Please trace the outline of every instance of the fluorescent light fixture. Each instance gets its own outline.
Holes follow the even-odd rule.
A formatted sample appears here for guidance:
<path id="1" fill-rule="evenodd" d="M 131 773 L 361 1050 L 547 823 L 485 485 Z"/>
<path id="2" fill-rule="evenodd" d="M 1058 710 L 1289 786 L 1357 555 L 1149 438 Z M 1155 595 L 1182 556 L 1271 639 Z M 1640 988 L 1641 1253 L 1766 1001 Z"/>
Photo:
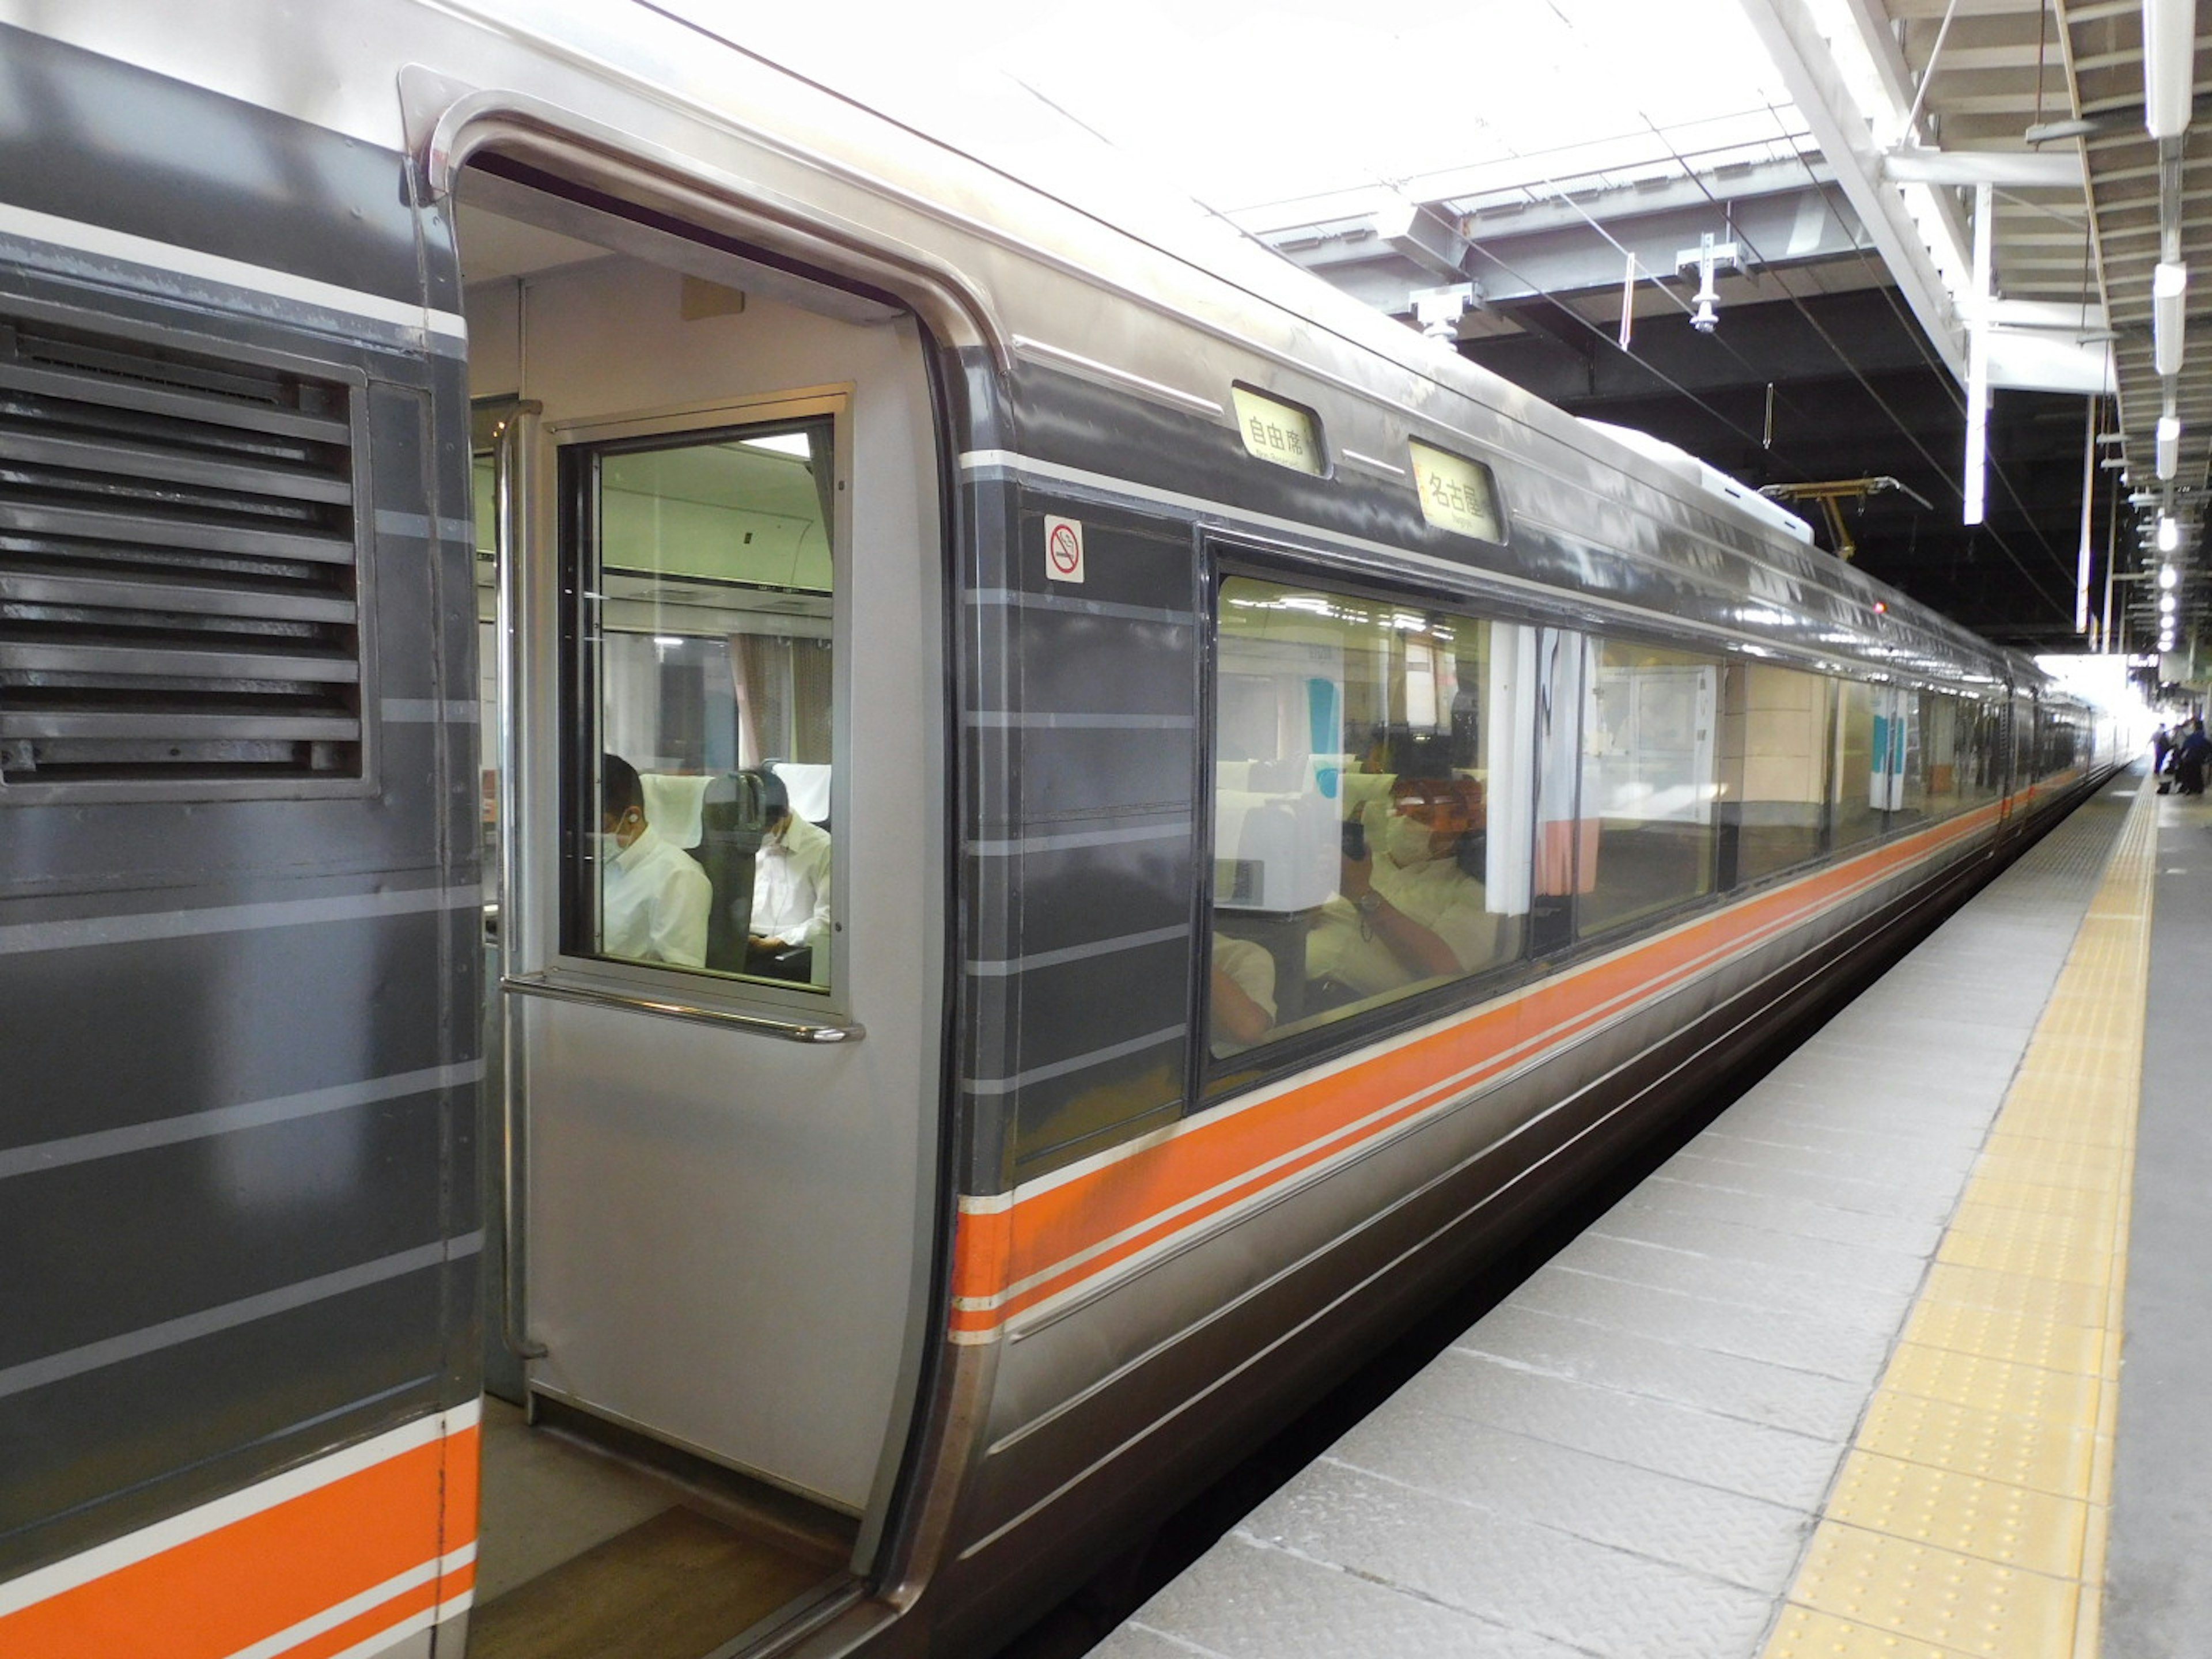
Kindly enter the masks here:
<path id="1" fill-rule="evenodd" d="M 2160 416 L 2155 429 L 2156 472 L 2160 480 L 2170 480 L 2178 470 L 2179 447 L 2181 433 L 2181 422 L 2176 416 L 2168 415 Z"/>
<path id="2" fill-rule="evenodd" d="M 2171 590 L 2178 584 L 2178 572 L 2171 564 L 2161 565 L 2158 575 L 2158 585 L 2161 589 Z"/>
<path id="3" fill-rule="evenodd" d="M 2182 136 L 2190 125 L 2194 82 L 2196 0 L 2144 0 L 2142 21 L 2146 129 L 2151 137 L 2160 139 Z"/>
<path id="4" fill-rule="evenodd" d="M 2179 545 L 2179 524 L 2171 515 L 2162 514 L 2158 520 L 2156 539 L 2159 550 L 2164 554 L 2176 550 Z"/>
<path id="5" fill-rule="evenodd" d="M 2176 598 L 2171 593 L 2162 593 L 2160 597 L 2160 609 L 2162 616 L 2172 616 L 2177 608 Z"/>
<path id="6" fill-rule="evenodd" d="M 2185 301 L 2187 287 L 2187 269 L 2185 264 L 2160 260 L 2154 267 L 2152 289 L 2155 372 L 2163 377 L 2179 374 L 2183 362 L 2185 337 Z"/>
<path id="7" fill-rule="evenodd" d="M 811 457 L 811 441 L 806 433 L 787 433 L 746 438 L 739 441 L 744 446 L 806 459 Z"/>
<path id="8" fill-rule="evenodd" d="M 665 649 L 680 647 L 684 642 L 681 636 L 655 635 L 653 640 L 656 647 Z"/>

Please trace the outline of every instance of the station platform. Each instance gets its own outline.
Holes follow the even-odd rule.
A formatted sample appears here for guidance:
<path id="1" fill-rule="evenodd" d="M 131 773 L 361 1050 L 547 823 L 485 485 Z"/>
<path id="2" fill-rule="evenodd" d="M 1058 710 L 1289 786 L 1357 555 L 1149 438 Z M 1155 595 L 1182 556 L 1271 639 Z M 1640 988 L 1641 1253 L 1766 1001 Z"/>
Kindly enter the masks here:
<path id="1" fill-rule="evenodd" d="M 2212 1623 L 2212 1422 L 2203 1379 L 2212 1373 L 2212 1134 L 2196 1056 L 2212 1019 L 2212 804 L 2156 795 L 2138 773 L 2111 781 L 1645 1182 L 1094 1650 L 1095 1659 L 1297 1659 L 1301 1656 L 1500 1656 L 1506 1659 L 2086 1658 L 2203 1652 Z"/>

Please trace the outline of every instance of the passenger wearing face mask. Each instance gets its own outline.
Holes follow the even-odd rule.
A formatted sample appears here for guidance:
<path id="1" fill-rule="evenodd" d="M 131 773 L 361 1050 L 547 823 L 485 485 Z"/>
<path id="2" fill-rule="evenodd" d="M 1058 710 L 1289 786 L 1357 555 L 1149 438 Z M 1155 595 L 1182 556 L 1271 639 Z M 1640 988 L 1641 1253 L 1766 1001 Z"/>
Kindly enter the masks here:
<path id="1" fill-rule="evenodd" d="M 1386 799 L 1375 799 L 1346 823 L 1339 895 L 1321 906 L 1306 944 L 1310 1006 L 1322 1008 L 1382 994 L 1419 981 L 1465 975 L 1496 958 L 1504 920 L 1487 912 L 1484 884 L 1462 868 L 1459 854 L 1466 839 L 1483 824 L 1480 784 L 1451 775 L 1420 776 L 1408 772 L 1394 780 Z"/>
<path id="2" fill-rule="evenodd" d="M 603 956 L 687 967 L 704 965 L 712 886 L 704 870 L 689 854 L 655 834 L 646 819 L 639 774 L 623 758 L 608 753 L 602 759 L 602 831 L 599 840 L 601 890 L 599 953 Z"/>

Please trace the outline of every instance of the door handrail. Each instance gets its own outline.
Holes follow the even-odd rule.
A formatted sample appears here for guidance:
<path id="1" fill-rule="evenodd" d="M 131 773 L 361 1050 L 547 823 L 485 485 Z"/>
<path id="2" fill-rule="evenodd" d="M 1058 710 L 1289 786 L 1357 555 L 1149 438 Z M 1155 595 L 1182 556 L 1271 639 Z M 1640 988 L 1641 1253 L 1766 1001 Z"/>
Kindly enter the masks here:
<path id="1" fill-rule="evenodd" d="M 697 1006 L 647 995 L 558 981 L 539 975 L 503 976 L 501 989 L 509 993 L 590 1006 L 609 1007 L 750 1032 L 812 1045 L 826 1045 L 857 1041 L 866 1036 L 865 1028 L 857 1023 L 809 1022 Z"/>

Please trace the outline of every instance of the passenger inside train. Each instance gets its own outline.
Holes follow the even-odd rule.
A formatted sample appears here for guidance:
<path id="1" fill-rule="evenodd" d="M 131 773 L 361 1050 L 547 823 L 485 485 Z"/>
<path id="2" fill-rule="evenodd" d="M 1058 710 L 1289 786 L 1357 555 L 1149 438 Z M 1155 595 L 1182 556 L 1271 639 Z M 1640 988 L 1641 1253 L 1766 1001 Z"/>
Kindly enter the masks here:
<path id="1" fill-rule="evenodd" d="M 690 967 L 704 966 L 711 891 L 707 874 L 692 855 L 653 830 L 647 815 L 643 785 L 636 769 L 618 755 L 602 756 L 599 953 L 606 957 Z"/>
<path id="2" fill-rule="evenodd" d="M 832 850 L 830 837 L 823 830 L 793 809 L 787 787 L 777 770 L 766 769 L 763 796 L 766 830 L 754 859 L 751 912 L 744 971 L 765 977 L 826 983 L 830 920 Z"/>

